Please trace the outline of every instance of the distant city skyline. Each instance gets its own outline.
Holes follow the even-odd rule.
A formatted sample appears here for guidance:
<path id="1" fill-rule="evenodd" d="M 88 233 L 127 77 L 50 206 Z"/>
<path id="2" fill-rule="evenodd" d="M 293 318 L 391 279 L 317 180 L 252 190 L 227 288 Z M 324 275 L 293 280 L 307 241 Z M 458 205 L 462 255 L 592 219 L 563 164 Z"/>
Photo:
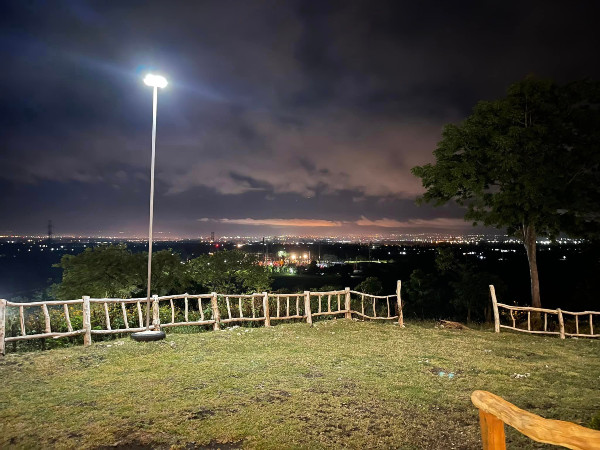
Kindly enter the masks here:
<path id="1" fill-rule="evenodd" d="M 263 236 L 318 236 L 325 237 L 350 235 L 363 236 L 372 236 L 376 235 L 387 236 L 402 234 L 431 234 L 440 233 L 461 235 L 478 233 L 487 234 L 498 234 L 501 230 L 479 226 L 475 228 L 462 219 L 447 219 L 439 218 L 427 220 L 421 219 L 413 219 L 403 222 L 392 219 L 384 218 L 372 221 L 363 216 L 358 221 L 335 221 L 316 219 L 224 219 L 198 220 L 197 232 L 155 231 L 156 237 L 167 236 L 174 236 L 180 238 L 188 238 L 209 237 L 214 232 L 217 238 L 224 235 Z M 60 222 L 53 221 L 53 235 L 58 237 L 63 236 L 107 236 L 137 238 L 147 236 L 147 231 L 140 227 L 139 231 L 111 230 L 97 230 L 86 233 L 77 232 L 70 224 L 66 224 L 67 229 L 63 231 Z M 48 232 L 41 229 L 34 229 L 29 232 L 20 232 L 16 230 L 0 230 L 0 235 L 21 235 L 42 236 Z"/>
<path id="2" fill-rule="evenodd" d="M 175 242 L 195 242 L 207 244 L 238 244 L 238 249 L 247 244 L 280 245 L 348 244 L 399 245 L 449 243 L 453 244 L 504 243 L 522 245 L 521 239 L 504 234 L 451 234 L 439 233 L 435 234 L 421 233 L 413 234 L 318 236 L 313 235 L 245 236 L 236 235 L 216 237 L 213 239 L 209 236 L 188 237 L 176 236 L 161 236 L 154 240 L 162 243 Z M 127 243 L 147 245 L 147 236 L 84 236 L 80 235 L 56 236 L 50 241 L 47 236 L 39 235 L 0 235 L 0 244 L 31 243 L 54 250 L 58 250 L 65 244 L 73 243 L 84 244 L 88 243 L 92 245 Z M 559 237 L 554 241 L 540 236 L 536 241 L 541 245 L 583 244 L 586 240 L 579 238 Z"/>

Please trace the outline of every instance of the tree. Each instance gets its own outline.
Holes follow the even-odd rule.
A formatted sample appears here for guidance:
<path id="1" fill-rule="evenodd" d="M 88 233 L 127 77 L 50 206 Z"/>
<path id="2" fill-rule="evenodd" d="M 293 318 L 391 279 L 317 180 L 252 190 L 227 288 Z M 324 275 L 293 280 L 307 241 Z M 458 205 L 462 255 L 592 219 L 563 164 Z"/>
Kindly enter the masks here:
<path id="1" fill-rule="evenodd" d="M 305 273 L 311 275 L 312 275 L 316 274 L 319 269 L 315 260 L 312 260 L 308 266 L 305 270 Z"/>
<path id="2" fill-rule="evenodd" d="M 383 291 L 383 287 L 381 281 L 376 277 L 368 277 L 360 283 L 355 287 L 355 290 L 361 292 L 368 294 L 376 295 L 380 295 Z"/>
<path id="3" fill-rule="evenodd" d="M 447 308 L 443 300 L 443 296 L 444 287 L 438 285 L 439 278 L 427 273 L 420 269 L 414 269 L 411 274 L 405 288 L 406 295 L 405 308 L 407 314 L 412 314 L 423 319 L 427 316 L 431 317 L 435 314 L 437 318 L 445 316 Z"/>
<path id="4" fill-rule="evenodd" d="M 54 266 L 63 269 L 62 282 L 53 286 L 52 292 L 55 297 L 63 299 L 74 298 L 79 298 L 83 295 L 100 298 L 107 297 L 126 298 L 136 295 L 145 295 L 147 283 L 147 253 L 133 253 L 124 245 L 89 248 L 77 255 L 64 255 L 59 263 Z M 163 250 L 153 254 L 152 269 L 152 292 L 161 295 L 184 292 L 188 283 L 184 266 L 179 255 L 169 250 Z"/>
<path id="5" fill-rule="evenodd" d="M 336 291 L 345 289 L 342 286 L 338 285 L 334 285 L 326 284 L 328 285 L 324 285 L 317 289 L 314 289 L 320 292 Z"/>
<path id="6" fill-rule="evenodd" d="M 152 254 L 152 293 L 160 296 L 178 294 L 186 292 L 191 282 L 188 272 L 178 253 L 175 253 L 171 250 L 162 250 Z M 143 277 L 144 286 L 146 286 L 147 280 L 147 268 Z M 144 252 L 144 259 L 148 255 Z"/>
<path id="7" fill-rule="evenodd" d="M 505 290 L 502 282 L 497 276 L 481 270 L 480 265 L 470 261 L 460 262 L 452 248 L 438 248 L 435 263 L 438 278 L 442 278 L 448 288 L 449 302 L 453 307 L 455 316 L 466 317 L 467 322 L 474 320 L 491 320 L 491 310 L 489 304 L 489 296 L 488 285 L 493 284 L 499 292 Z"/>
<path id="8" fill-rule="evenodd" d="M 77 255 L 64 255 L 59 263 L 53 266 L 63 269 L 62 282 L 53 286 L 53 293 L 56 298 L 66 299 L 79 298 L 83 295 L 100 298 L 107 297 L 127 298 L 144 287 L 144 278 L 145 260 L 143 254 L 133 254 L 123 245 L 86 248 L 84 252 Z"/>
<path id="9" fill-rule="evenodd" d="M 579 81 L 560 86 L 551 81 L 529 77 L 510 86 L 505 97 L 494 101 L 481 101 L 475 107 L 472 114 L 459 125 L 447 124 L 435 153 L 436 163 L 412 168 L 413 174 L 421 178 L 426 192 L 417 202 L 432 202 L 436 207 L 452 200 L 466 208 L 465 220 L 505 229 L 522 240 L 526 250 L 530 270 L 532 306 L 541 307 L 536 251 L 536 240 L 539 235 L 555 239 L 561 231 L 573 235 L 593 235 L 598 233 L 600 197 L 599 163 L 600 103 L 600 83 L 586 81 Z"/>
<path id="10" fill-rule="evenodd" d="M 270 288 L 271 278 L 266 268 L 258 264 L 257 258 L 237 250 L 219 252 L 212 255 L 203 255 L 188 262 L 190 278 L 210 291 L 235 294 L 240 293 L 260 292 Z"/>

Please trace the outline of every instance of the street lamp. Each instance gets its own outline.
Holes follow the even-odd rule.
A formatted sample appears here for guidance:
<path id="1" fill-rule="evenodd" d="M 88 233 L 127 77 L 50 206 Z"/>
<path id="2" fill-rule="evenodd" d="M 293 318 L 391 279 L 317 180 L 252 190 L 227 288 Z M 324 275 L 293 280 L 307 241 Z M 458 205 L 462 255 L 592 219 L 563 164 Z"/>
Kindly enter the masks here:
<path id="1" fill-rule="evenodd" d="M 167 79 L 159 75 L 147 74 L 143 80 L 146 85 L 153 87 L 153 113 L 152 136 L 151 176 L 150 193 L 149 235 L 148 270 L 146 319 L 146 331 L 131 334 L 134 340 L 142 341 L 163 339 L 166 335 L 158 330 L 150 331 L 150 309 L 151 287 L 151 273 L 152 251 L 153 227 L 153 212 L 154 190 L 155 154 L 156 130 L 157 102 L 157 98 L 158 88 L 164 88 L 168 85 Z"/>

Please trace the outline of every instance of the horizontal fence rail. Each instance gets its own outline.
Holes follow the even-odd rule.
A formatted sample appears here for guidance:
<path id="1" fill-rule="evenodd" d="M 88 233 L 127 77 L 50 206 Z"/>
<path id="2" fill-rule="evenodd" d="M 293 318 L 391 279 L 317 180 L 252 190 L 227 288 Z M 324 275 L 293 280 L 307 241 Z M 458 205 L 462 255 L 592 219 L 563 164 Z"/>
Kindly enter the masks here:
<path id="1" fill-rule="evenodd" d="M 495 332 L 499 333 L 501 328 L 533 334 L 557 335 L 564 340 L 567 336 L 572 337 L 600 338 L 600 334 L 595 334 L 594 327 L 594 315 L 600 316 L 600 312 L 596 311 L 572 312 L 559 309 L 548 309 L 542 308 L 513 306 L 497 302 L 494 285 L 489 285 L 494 315 Z M 543 317 L 543 329 L 534 329 L 535 324 L 532 324 L 532 312 L 535 319 Z M 507 312 L 506 316 L 510 318 L 511 325 L 505 325 L 501 323 L 501 313 Z M 565 326 L 565 319 L 569 319 L 568 324 L 575 332 L 567 332 Z M 517 321 L 523 321 L 522 327 L 518 326 Z M 538 327 L 542 328 L 541 319 Z M 582 331 L 587 329 L 587 333 Z"/>
<path id="2" fill-rule="evenodd" d="M 352 315 L 369 320 L 395 321 L 403 327 L 401 291 L 401 281 L 397 281 L 396 295 L 378 296 L 350 290 L 350 289 L 322 292 L 306 291 L 302 293 L 284 294 L 266 292 L 250 294 L 185 294 L 165 296 L 153 295 L 150 301 L 152 305 L 150 330 L 183 326 L 212 326 L 214 330 L 219 330 L 222 324 L 253 322 L 269 327 L 272 321 L 300 319 L 312 324 L 313 318 L 324 316 L 329 318 L 340 317 L 352 320 Z M 83 295 L 82 299 L 19 303 L 0 299 L 0 354 L 5 355 L 5 343 L 25 340 L 70 337 L 83 335 L 84 347 L 92 344 L 92 335 L 105 335 L 137 332 L 146 330 L 142 305 L 148 303 L 148 298 L 92 298 Z M 43 331 L 36 329 L 28 330 L 26 326 L 26 314 L 35 315 L 35 311 L 43 317 Z M 17 330 L 8 337 L 6 331 L 7 316 L 16 319 L 17 314 L 19 319 Z M 61 331 L 52 331 L 51 315 L 61 321 Z M 92 328 L 92 316 L 100 320 L 103 326 Z M 73 317 L 78 319 L 75 327 Z"/>

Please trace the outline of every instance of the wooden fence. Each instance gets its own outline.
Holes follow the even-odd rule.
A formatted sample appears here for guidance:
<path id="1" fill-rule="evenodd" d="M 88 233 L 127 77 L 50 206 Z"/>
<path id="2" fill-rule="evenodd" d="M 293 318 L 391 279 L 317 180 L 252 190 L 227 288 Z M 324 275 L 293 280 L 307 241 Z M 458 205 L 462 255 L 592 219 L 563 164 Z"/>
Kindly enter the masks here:
<path id="1" fill-rule="evenodd" d="M 404 326 L 403 321 L 401 293 L 401 281 L 397 281 L 397 294 L 378 296 L 354 291 L 349 288 L 337 291 L 282 294 L 264 292 L 246 295 L 213 293 L 196 295 L 188 294 L 152 297 L 151 330 L 171 327 L 212 325 L 214 330 L 219 330 L 222 324 L 250 322 L 262 322 L 267 327 L 271 326 L 271 321 L 301 319 L 312 325 L 313 318 L 321 316 L 352 318 L 353 314 L 363 319 L 390 321 L 397 321 L 400 326 Z M 109 298 L 95 299 L 84 295 L 82 299 L 19 303 L 0 299 L 0 354 L 5 355 L 5 343 L 24 340 L 69 337 L 83 335 L 84 346 L 91 345 L 93 335 L 100 335 L 137 332 L 145 330 L 145 318 L 141 307 L 147 302 L 147 298 L 118 299 Z M 44 318 L 44 331 L 28 334 L 25 325 L 26 311 L 32 308 L 40 308 Z M 18 310 L 20 332 L 13 336 L 6 336 L 6 318 L 11 309 Z M 63 331 L 52 331 L 49 307 L 62 307 L 62 311 Z M 104 324 L 103 328 L 92 328 L 91 312 L 94 305 L 102 305 Z M 74 329 L 70 315 L 70 307 L 83 317 L 81 329 Z M 160 303 L 167 303 L 170 310 L 170 320 L 162 324 L 160 318 Z M 122 315 L 122 327 L 113 328 L 115 309 Z M 183 308 L 183 320 L 177 320 L 180 315 Z M 112 310 L 109 305 L 121 305 Z M 192 310 L 195 317 L 191 320 Z"/>
<path id="2" fill-rule="evenodd" d="M 600 449 L 600 431 L 593 430 L 570 422 L 546 419 L 542 417 L 521 409 L 498 396 L 486 391 L 474 391 L 471 396 L 472 403 L 479 409 L 480 423 L 483 447 L 484 450 L 506 450 L 504 423 L 511 426 L 523 434 L 536 441 L 570 448 L 583 450 Z"/>
<path id="3" fill-rule="evenodd" d="M 513 306 L 497 302 L 494 285 L 490 285 L 489 287 L 492 300 L 494 316 L 495 332 L 499 333 L 501 328 L 527 333 L 536 334 L 559 335 L 562 340 L 567 336 L 576 337 L 599 338 L 600 334 L 594 334 L 594 324 L 593 319 L 594 315 L 600 315 L 600 312 L 596 311 L 571 312 L 558 309 L 548 309 L 542 308 Z M 537 316 L 543 314 L 543 330 L 536 330 L 532 329 L 532 312 Z M 527 312 L 527 329 L 518 327 L 515 313 L 519 314 L 523 312 Z M 509 312 L 512 325 L 504 325 L 500 323 L 500 310 L 501 308 Z M 565 320 L 566 316 L 574 317 L 574 321 L 575 333 L 570 333 L 565 331 Z M 558 330 L 553 331 L 549 325 L 549 316 L 551 321 L 555 315 L 557 319 Z M 584 325 L 587 325 L 587 333 L 580 332 Z M 584 320 L 580 321 L 581 316 Z"/>

